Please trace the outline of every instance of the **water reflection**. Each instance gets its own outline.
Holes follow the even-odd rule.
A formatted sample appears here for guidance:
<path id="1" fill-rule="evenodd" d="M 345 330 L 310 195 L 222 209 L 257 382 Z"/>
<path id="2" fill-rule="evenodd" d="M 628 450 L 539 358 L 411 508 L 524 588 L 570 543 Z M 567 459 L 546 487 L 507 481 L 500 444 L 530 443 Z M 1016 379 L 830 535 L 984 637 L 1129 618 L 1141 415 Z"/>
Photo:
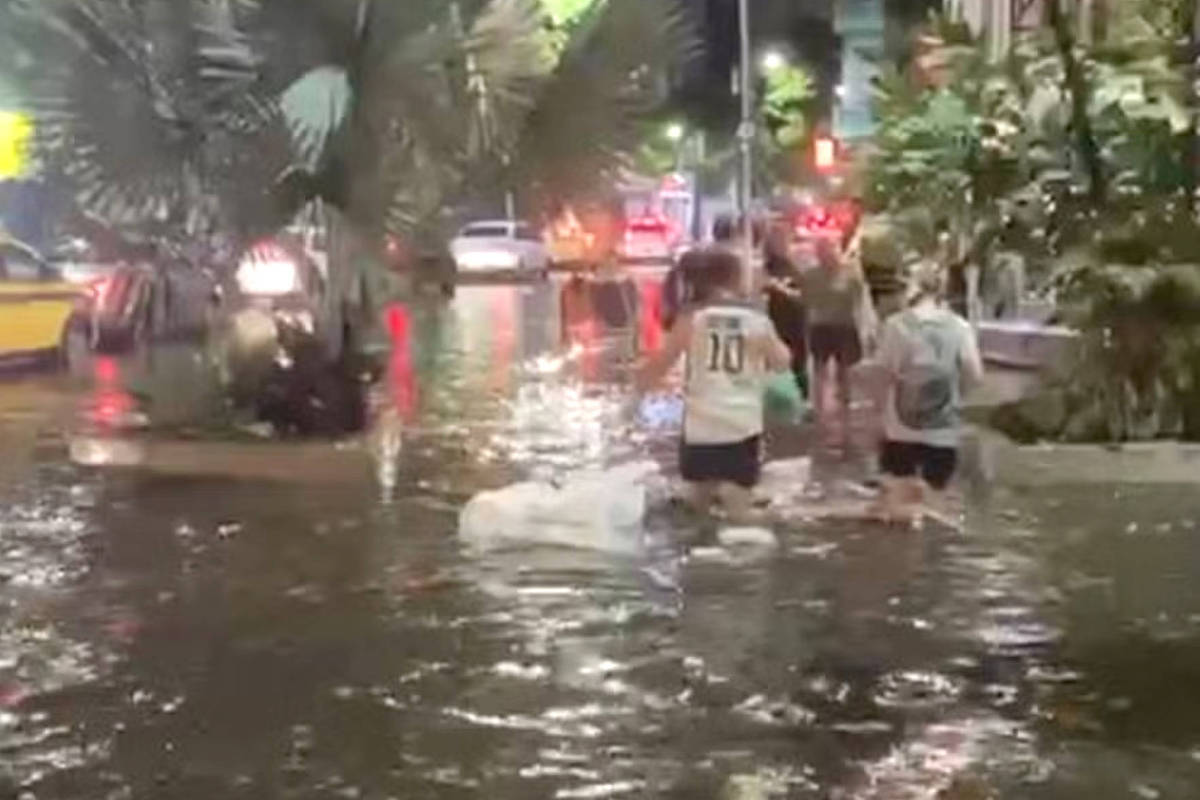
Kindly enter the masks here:
<path id="1" fill-rule="evenodd" d="M 383 391 L 405 437 L 386 505 L 367 480 L 315 485 L 86 472 L 64 464 L 51 409 L 84 401 L 47 384 L 0 394 L 0 428 L 6 459 L 22 434 L 24 466 L 0 487 L 0 791 L 60 798 L 147 797 L 614 797 L 907 799 L 1134 797 L 1191 800 L 1200 777 L 1195 675 L 1200 668 L 1200 600 L 1194 542 L 1200 507 L 1193 493 L 1168 489 L 996 496 L 974 516 L 967 536 L 935 529 L 915 535 L 850 523 L 795 522 L 778 528 L 778 554 L 751 560 L 717 559 L 713 525 L 656 508 L 636 545 L 617 553 L 524 546 L 497 552 L 469 552 L 456 538 L 457 511 L 472 493 L 527 477 L 628 460 L 671 445 L 675 425 L 664 408 L 628 410 L 628 364 L 662 335 L 656 316 L 658 275 L 635 274 L 636 313 L 621 320 L 581 304 L 578 285 L 464 287 L 450 303 L 419 301 L 392 310 L 387 318 L 395 346 Z"/>

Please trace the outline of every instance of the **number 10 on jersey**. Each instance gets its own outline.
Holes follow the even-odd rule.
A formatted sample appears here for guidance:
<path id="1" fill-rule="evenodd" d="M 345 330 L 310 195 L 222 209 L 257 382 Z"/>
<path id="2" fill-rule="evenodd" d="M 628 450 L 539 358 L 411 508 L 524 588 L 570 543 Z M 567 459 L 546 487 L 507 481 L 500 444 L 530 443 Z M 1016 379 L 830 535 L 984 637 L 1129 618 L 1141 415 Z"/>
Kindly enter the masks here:
<path id="1" fill-rule="evenodd" d="M 744 368 L 745 358 L 745 336 L 739 331 L 710 331 L 708 339 L 709 343 L 708 368 L 709 372 L 722 372 L 730 374 L 741 374 Z"/>

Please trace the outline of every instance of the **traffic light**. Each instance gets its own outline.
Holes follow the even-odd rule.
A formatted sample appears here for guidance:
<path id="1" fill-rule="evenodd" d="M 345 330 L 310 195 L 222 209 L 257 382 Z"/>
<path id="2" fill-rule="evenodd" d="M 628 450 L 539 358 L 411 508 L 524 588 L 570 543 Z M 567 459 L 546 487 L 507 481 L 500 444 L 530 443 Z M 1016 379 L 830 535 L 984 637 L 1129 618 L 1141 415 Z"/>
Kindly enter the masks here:
<path id="1" fill-rule="evenodd" d="M 815 150 L 814 154 L 815 165 L 817 169 L 823 172 L 827 172 L 831 170 L 835 167 L 837 158 L 837 148 L 835 140 L 829 137 L 818 137 L 815 142 Z"/>

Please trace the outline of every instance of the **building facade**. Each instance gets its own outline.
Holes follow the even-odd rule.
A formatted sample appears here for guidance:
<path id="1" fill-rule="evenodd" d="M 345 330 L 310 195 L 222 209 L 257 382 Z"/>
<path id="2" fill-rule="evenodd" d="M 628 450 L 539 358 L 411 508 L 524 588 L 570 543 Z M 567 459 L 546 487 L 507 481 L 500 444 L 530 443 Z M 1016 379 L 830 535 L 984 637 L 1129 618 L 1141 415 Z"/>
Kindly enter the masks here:
<path id="1" fill-rule="evenodd" d="M 1034 30 L 1048 23 L 1049 0 L 946 0 L 946 9 L 952 15 L 966 22 L 976 34 L 985 37 L 993 58 L 1002 58 L 1011 47 L 1013 35 L 1022 31 Z M 1098 15 L 1102 14 L 1105 0 L 1066 0 L 1077 25 L 1077 33 L 1083 41 L 1090 39 L 1095 29 Z"/>
<path id="2" fill-rule="evenodd" d="M 850 142 L 870 136 L 874 128 L 874 117 L 872 107 L 872 85 L 880 64 L 885 59 L 885 6 L 883 0 L 838 0 L 835 16 L 835 30 L 841 42 L 841 80 L 837 89 L 834 110 L 834 134 L 839 140 Z"/>

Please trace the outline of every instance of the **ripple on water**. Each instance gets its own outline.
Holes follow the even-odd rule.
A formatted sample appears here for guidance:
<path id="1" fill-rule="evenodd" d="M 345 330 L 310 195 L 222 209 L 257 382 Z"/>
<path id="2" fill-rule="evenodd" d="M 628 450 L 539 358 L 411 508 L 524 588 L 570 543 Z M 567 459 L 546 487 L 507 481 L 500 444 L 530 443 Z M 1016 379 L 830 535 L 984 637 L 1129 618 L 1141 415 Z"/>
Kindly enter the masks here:
<path id="1" fill-rule="evenodd" d="M 948 720 L 926 726 L 917 726 L 899 743 L 881 757 L 864 763 L 859 779 L 832 791 L 829 796 L 835 800 L 932 800 L 945 797 L 986 798 L 1002 796 L 988 774 L 997 766 L 1002 764 L 1006 782 L 1015 776 L 1024 777 L 1044 768 L 1032 745 L 1033 737 L 1024 729 L 998 717 L 984 716 Z"/>
<path id="2" fill-rule="evenodd" d="M 555 797 L 564 800 L 590 800 L 594 798 L 605 798 L 631 795 L 636 792 L 640 793 L 648 786 L 644 780 L 626 780 L 603 783 L 595 783 L 569 788 L 563 788 L 556 791 Z"/>
<path id="3" fill-rule="evenodd" d="M 783 698 L 772 699 L 760 694 L 746 699 L 734 708 L 736 713 L 759 724 L 776 727 L 790 727 L 794 728 L 810 726 L 816 720 L 816 714 L 807 708 Z"/>
<path id="4" fill-rule="evenodd" d="M 941 673 L 911 670 L 889 673 L 881 678 L 875 691 L 873 697 L 877 705 L 888 708 L 897 708 L 910 710 L 936 707 L 955 702 L 962 693 L 963 687 L 961 681 Z"/>

